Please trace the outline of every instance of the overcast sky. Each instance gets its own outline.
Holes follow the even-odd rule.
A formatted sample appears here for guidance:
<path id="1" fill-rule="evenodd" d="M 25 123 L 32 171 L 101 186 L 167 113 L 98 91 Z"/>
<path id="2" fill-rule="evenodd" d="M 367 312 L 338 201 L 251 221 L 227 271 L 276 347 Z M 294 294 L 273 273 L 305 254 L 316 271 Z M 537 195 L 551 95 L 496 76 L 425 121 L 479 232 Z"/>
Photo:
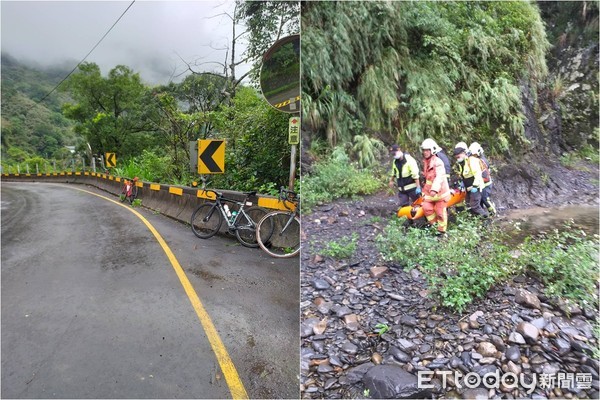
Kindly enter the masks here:
<path id="1" fill-rule="evenodd" d="M 152 84 L 167 83 L 174 70 L 179 74 L 187 68 L 178 56 L 185 60 L 203 62 L 214 61 L 223 63 L 226 50 L 213 50 L 229 46 L 231 35 L 231 21 L 225 16 L 215 16 L 233 10 L 233 0 L 211 1 L 159 1 L 137 0 L 104 40 L 85 61 L 98 63 L 104 76 L 115 65 L 124 64 L 139 72 L 144 81 Z M 131 2 L 113 1 L 9 1 L 1 0 L 1 49 L 19 60 L 35 62 L 45 66 L 66 64 L 70 70 L 85 56 L 118 18 Z M 214 72 L 222 72 L 222 67 L 214 64 L 206 64 L 195 69 Z M 241 65 L 236 70 L 236 76 L 240 76 L 249 69 L 250 65 Z M 236 50 L 241 57 L 241 51 L 245 48 L 242 42 Z"/>

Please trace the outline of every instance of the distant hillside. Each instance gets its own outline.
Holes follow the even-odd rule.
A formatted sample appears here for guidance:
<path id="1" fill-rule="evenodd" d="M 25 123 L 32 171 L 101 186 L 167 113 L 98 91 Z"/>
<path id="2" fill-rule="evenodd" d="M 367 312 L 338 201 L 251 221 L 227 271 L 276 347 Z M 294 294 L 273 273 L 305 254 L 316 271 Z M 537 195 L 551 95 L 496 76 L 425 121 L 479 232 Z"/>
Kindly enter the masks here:
<path id="1" fill-rule="evenodd" d="M 2 162 L 19 162 L 34 156 L 40 156 L 46 158 L 64 158 L 66 150 L 64 146 L 77 144 L 77 138 L 72 129 L 72 122 L 61 115 L 61 105 L 69 98 L 63 93 L 55 92 L 41 104 L 31 109 L 30 108 L 59 82 L 69 72 L 56 69 L 40 70 L 23 64 L 6 53 L 1 54 L 1 128 Z"/>

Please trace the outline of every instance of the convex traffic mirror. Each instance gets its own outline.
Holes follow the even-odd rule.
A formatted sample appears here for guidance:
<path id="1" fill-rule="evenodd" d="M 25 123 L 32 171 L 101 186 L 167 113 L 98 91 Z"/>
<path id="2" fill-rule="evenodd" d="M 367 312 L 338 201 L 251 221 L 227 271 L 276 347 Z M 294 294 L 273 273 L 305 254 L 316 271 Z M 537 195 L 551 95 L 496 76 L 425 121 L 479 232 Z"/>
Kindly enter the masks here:
<path id="1" fill-rule="evenodd" d="M 281 111 L 292 113 L 298 113 L 300 104 L 300 35 L 292 35 L 279 40 L 265 53 L 260 73 L 260 84 L 263 95 L 269 104 Z"/>

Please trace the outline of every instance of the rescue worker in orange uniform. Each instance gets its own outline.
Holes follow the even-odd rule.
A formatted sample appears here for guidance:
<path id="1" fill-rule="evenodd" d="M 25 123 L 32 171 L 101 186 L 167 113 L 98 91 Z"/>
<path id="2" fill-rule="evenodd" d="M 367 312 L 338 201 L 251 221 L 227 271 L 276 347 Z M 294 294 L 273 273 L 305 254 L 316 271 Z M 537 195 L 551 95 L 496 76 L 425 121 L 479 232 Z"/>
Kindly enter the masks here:
<path id="1" fill-rule="evenodd" d="M 458 174 L 463 183 L 466 190 L 466 202 L 470 212 L 475 215 L 485 218 L 489 216 L 488 210 L 481 206 L 482 192 L 484 185 L 480 160 L 469 153 L 466 144 L 460 141 L 455 147 L 454 152 L 457 162 L 457 168 Z"/>
<path id="2" fill-rule="evenodd" d="M 437 224 L 438 235 L 445 236 L 447 228 L 447 204 L 450 197 L 450 192 L 444 164 L 442 160 L 435 155 L 439 147 L 433 139 L 427 137 L 421 145 L 422 154 L 424 159 L 423 171 L 425 178 L 425 184 L 422 189 L 423 197 L 422 207 L 426 218 L 429 224 Z"/>

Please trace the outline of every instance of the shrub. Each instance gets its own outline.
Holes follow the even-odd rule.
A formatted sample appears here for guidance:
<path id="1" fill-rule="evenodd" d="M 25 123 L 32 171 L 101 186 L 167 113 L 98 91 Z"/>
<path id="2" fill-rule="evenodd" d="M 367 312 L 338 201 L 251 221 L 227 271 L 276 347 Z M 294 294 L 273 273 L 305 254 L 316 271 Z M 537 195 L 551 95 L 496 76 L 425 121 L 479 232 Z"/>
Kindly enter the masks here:
<path id="1" fill-rule="evenodd" d="M 338 259 L 346 259 L 351 257 L 355 252 L 358 239 L 358 235 L 354 233 L 351 238 L 345 236 L 338 241 L 332 241 L 328 243 L 326 247 L 322 252 L 323 255 L 332 257 Z"/>
<path id="2" fill-rule="evenodd" d="M 302 179 L 302 206 L 303 212 L 308 211 L 317 204 L 321 202 L 328 202 L 338 198 L 362 194 L 370 194 L 382 187 L 382 182 L 374 176 L 371 170 L 359 169 L 352 164 L 342 148 L 336 148 L 328 160 L 318 162 L 314 164 L 312 173 L 309 175 L 305 174 Z"/>
<path id="3" fill-rule="evenodd" d="M 402 220 L 394 219 L 376 239 L 377 246 L 385 259 L 396 262 L 408 268 L 419 267 L 423 270 L 433 295 L 439 298 L 441 304 L 460 312 L 476 298 L 484 296 L 492 286 L 513 275 L 527 272 L 535 274 L 545 286 L 547 295 L 564 297 L 584 307 L 596 307 L 598 303 L 597 284 L 598 237 L 591 241 L 583 231 L 566 230 L 541 237 L 527 239 L 515 249 L 518 253 L 511 253 L 511 248 L 505 244 L 504 234 L 497 228 L 483 226 L 480 220 L 467 215 L 459 215 L 457 223 L 449 227 L 447 240 L 438 241 L 430 230 L 424 229 L 402 228 Z M 510 254 L 519 254 L 517 259 Z"/>

